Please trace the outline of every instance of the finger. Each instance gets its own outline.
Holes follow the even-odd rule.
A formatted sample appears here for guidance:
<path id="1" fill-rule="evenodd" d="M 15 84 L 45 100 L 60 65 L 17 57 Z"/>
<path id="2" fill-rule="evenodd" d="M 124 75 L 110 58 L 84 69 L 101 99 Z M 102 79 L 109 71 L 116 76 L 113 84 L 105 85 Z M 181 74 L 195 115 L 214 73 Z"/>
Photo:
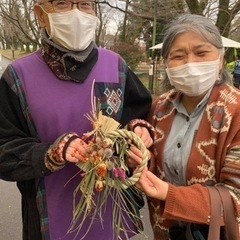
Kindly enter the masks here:
<path id="1" fill-rule="evenodd" d="M 82 161 L 82 162 L 86 160 L 86 158 L 87 144 L 83 141 L 80 139 L 76 139 L 71 142 L 66 151 L 66 160 L 70 162 L 77 162 Z"/>
<path id="2" fill-rule="evenodd" d="M 148 130 L 149 129 L 144 128 L 143 131 L 142 137 L 144 142 L 146 146 L 146 147 L 150 147 L 152 145 L 153 141 L 153 140 Z"/>
<path id="3" fill-rule="evenodd" d="M 82 139 L 78 138 L 76 139 L 74 139 L 69 145 L 70 147 L 81 148 L 86 148 L 87 146 L 87 145 Z"/>
<path id="4" fill-rule="evenodd" d="M 79 162 L 84 162 L 86 161 L 86 157 L 80 154 L 74 153 L 66 153 L 66 159 L 67 161 L 76 163 Z"/>
<path id="5" fill-rule="evenodd" d="M 127 161 L 126 159 L 128 167 L 131 168 L 137 168 L 135 167 L 139 166 L 140 162 L 141 164 L 141 159 L 137 158 L 136 159 L 132 158 L 128 157 L 130 158 L 127 158 Z"/>
<path id="6" fill-rule="evenodd" d="M 68 147 L 66 151 L 65 157 L 67 161 L 72 162 L 78 162 L 80 157 L 80 155 L 79 157 L 80 153 L 77 148 L 69 147 Z"/>
<path id="7" fill-rule="evenodd" d="M 143 185 L 143 188 L 147 193 L 148 190 L 148 196 L 150 194 L 151 196 L 160 200 L 166 200 L 167 195 L 169 187 L 168 183 L 159 179 L 156 175 L 149 171 L 147 171 L 146 176 L 146 181 L 147 179 L 149 186 L 150 190 L 149 192 L 148 189 L 148 187 L 145 188 L 145 190 Z"/>
<path id="8" fill-rule="evenodd" d="M 143 169 L 140 177 L 137 183 L 134 184 L 141 190 L 144 191 L 144 184 L 146 184 L 146 177 L 147 167 L 143 167 L 145 168 Z M 135 173 L 137 170 L 134 171 L 134 172 Z"/>
<path id="9" fill-rule="evenodd" d="M 142 154 L 140 151 L 140 155 L 136 154 L 131 151 L 128 151 L 128 162 L 132 165 L 130 166 L 135 167 L 140 164 L 141 164 L 142 160 Z"/>
<path id="10" fill-rule="evenodd" d="M 152 184 L 150 185 L 154 186 L 158 184 L 160 179 L 154 174 L 150 171 L 147 171 L 146 174 L 146 179 L 148 180 L 149 184 Z"/>
<path id="11" fill-rule="evenodd" d="M 136 131 L 135 133 L 140 137 L 144 144 L 147 148 L 151 146 L 153 142 L 153 139 L 152 139 L 150 134 L 149 133 L 148 129 L 144 127 L 136 127 Z"/>
<path id="12" fill-rule="evenodd" d="M 135 186 L 143 192 L 143 189 L 140 183 L 141 182 L 137 182 L 136 181 Z"/>
<path id="13" fill-rule="evenodd" d="M 68 162 L 72 162 L 75 163 L 79 162 L 79 160 L 76 156 L 75 158 L 75 155 L 67 153 L 66 154 L 66 159 Z"/>
<path id="14" fill-rule="evenodd" d="M 140 137 L 141 139 L 142 134 L 142 130 L 143 128 L 139 126 L 137 126 L 136 128 L 135 126 L 134 133 Z"/>
<path id="15" fill-rule="evenodd" d="M 131 145 L 128 151 L 128 152 L 136 155 L 140 157 L 142 157 L 143 156 L 142 151 L 135 146 L 136 145 Z"/>
<path id="16" fill-rule="evenodd" d="M 149 139 L 148 137 L 144 143 L 145 147 L 147 148 L 151 147 L 153 143 L 153 140 L 150 136 Z"/>

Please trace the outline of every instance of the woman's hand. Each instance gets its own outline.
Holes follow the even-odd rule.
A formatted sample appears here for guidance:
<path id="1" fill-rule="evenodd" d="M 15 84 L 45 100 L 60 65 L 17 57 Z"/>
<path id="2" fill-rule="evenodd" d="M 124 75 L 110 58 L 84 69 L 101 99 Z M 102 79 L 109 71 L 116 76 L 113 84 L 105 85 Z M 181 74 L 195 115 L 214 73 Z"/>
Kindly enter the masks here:
<path id="1" fill-rule="evenodd" d="M 140 137 L 146 147 L 147 148 L 148 148 L 153 144 L 153 140 L 147 128 L 145 127 L 137 126 L 136 128 L 135 126 L 134 133 Z"/>
<path id="2" fill-rule="evenodd" d="M 128 155 L 127 162 L 128 167 L 133 168 L 135 168 L 142 163 L 143 154 L 136 146 L 132 145 L 131 146 L 128 151 Z M 140 137 L 144 144 L 146 148 L 148 148 L 153 144 L 153 140 L 151 137 L 147 128 L 139 126 L 138 126 L 134 129 L 134 133 Z M 150 152 L 149 154 L 149 160 L 150 158 Z"/>
<path id="3" fill-rule="evenodd" d="M 141 164 L 143 155 L 141 151 L 142 150 L 140 150 L 135 146 L 133 145 L 132 144 L 128 150 L 128 156 L 126 160 L 127 164 L 129 168 L 133 168 L 133 169 L 137 167 L 137 166 Z"/>
<path id="4" fill-rule="evenodd" d="M 144 192 L 149 196 L 157 199 L 165 201 L 166 199 L 167 194 L 168 190 L 168 183 L 165 182 L 160 179 L 155 175 L 152 172 L 148 171 L 147 167 L 146 166 L 143 170 L 139 180 L 136 184 L 137 187 Z"/>

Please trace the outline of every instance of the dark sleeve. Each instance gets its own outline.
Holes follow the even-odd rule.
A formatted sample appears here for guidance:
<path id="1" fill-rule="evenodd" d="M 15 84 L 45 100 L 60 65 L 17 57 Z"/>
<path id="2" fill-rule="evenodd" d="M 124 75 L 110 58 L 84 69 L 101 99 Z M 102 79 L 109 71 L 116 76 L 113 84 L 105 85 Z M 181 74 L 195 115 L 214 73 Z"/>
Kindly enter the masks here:
<path id="1" fill-rule="evenodd" d="M 146 119 L 151 107 L 152 99 L 150 91 L 146 88 L 136 75 L 128 68 L 126 83 L 125 90 L 124 102 L 123 111 L 121 122 L 122 126 L 124 126 L 131 120 L 136 118 L 145 119 Z"/>
<path id="2" fill-rule="evenodd" d="M 50 171 L 45 167 L 44 160 L 44 156 L 50 144 L 41 143 L 37 136 L 30 134 L 29 126 L 23 114 L 20 103 L 20 99 L 16 93 L 17 92 L 11 89 L 16 89 L 16 85 L 10 86 L 6 82 L 14 82 L 13 77 L 8 67 L 0 79 L 0 94 L 1 98 L 0 103 L 0 179 L 11 181 L 21 181 L 28 180 L 50 174 Z"/>

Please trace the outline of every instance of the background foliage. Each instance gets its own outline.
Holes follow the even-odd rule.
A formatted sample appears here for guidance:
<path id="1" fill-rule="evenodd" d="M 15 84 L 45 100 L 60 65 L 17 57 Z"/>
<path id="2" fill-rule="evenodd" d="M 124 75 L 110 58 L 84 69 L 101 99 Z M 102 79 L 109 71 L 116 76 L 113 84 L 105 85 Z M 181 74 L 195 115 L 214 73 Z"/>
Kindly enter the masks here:
<path id="1" fill-rule="evenodd" d="M 140 60 L 145 62 L 151 57 L 153 58 L 160 53 L 148 49 L 153 45 L 161 42 L 163 29 L 170 19 L 182 13 L 186 12 L 200 14 L 212 19 L 219 29 L 222 36 L 229 37 L 240 42 L 240 18 L 240 0 L 147 0 L 115 0 L 103 1 L 99 0 L 96 6 L 96 13 L 100 20 L 100 24 L 96 36 L 97 45 L 118 51 L 125 58 L 130 66 L 134 69 Z M 11 49 L 12 53 L 18 50 L 25 52 L 30 52 L 35 50 L 40 47 L 40 30 L 35 16 L 33 12 L 33 7 L 37 0 L 1 0 L 0 9 L 0 49 Z M 227 61 L 233 60 L 233 50 L 228 48 L 227 55 Z"/>

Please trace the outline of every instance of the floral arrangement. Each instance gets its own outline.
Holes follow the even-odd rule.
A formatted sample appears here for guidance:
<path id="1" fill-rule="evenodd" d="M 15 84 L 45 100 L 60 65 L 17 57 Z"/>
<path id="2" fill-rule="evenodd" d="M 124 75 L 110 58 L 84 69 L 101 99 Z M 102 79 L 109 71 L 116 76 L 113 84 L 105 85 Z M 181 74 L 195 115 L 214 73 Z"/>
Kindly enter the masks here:
<path id="1" fill-rule="evenodd" d="M 84 139 L 88 144 L 87 154 L 84 160 L 76 164 L 81 170 L 82 179 L 74 192 L 73 215 L 73 220 L 69 231 L 80 231 L 85 219 L 91 214 L 92 224 L 96 217 L 103 221 L 102 216 L 105 208 L 104 204 L 110 196 L 113 200 L 113 220 L 112 227 L 115 231 L 116 239 L 120 239 L 119 235 L 121 231 L 127 235 L 127 230 L 123 228 L 126 226 L 123 210 L 133 219 L 140 218 L 136 209 L 136 203 L 133 194 L 139 194 L 138 190 L 134 185 L 138 180 L 144 167 L 146 166 L 148 158 L 148 152 L 140 138 L 134 133 L 125 129 L 120 129 L 120 124 L 112 118 L 105 116 L 99 110 L 86 115 L 87 119 L 93 124 L 93 131 L 84 134 Z M 133 174 L 126 164 L 125 160 L 128 154 L 128 150 L 131 144 L 135 145 L 143 152 L 143 159 L 137 170 Z M 138 232 L 141 231 L 140 219 L 133 220 Z M 87 232 L 91 229 L 91 223 Z"/>

